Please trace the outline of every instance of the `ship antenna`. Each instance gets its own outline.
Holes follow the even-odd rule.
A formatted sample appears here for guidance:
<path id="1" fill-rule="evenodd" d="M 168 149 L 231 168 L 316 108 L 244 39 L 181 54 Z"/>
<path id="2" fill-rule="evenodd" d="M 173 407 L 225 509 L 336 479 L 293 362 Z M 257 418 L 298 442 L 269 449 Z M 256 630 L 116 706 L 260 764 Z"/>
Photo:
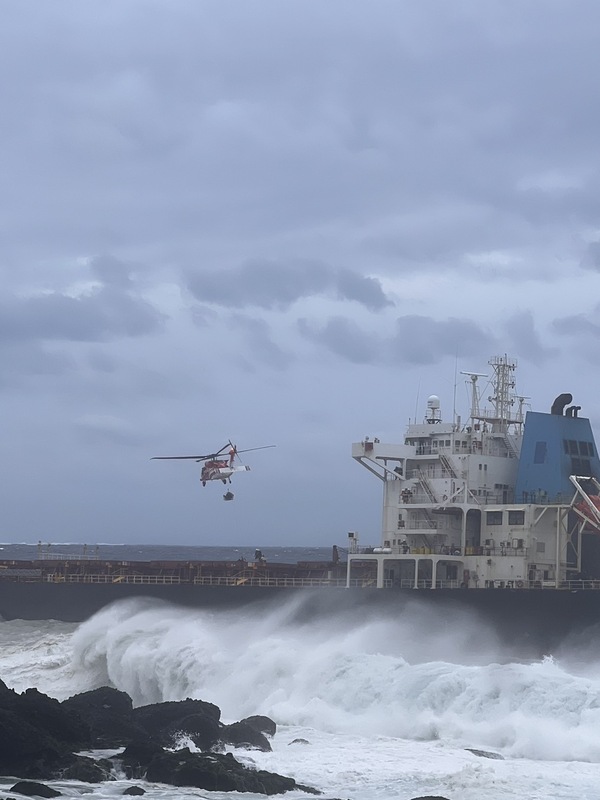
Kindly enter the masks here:
<path id="1" fill-rule="evenodd" d="M 470 415 L 472 422 L 476 419 L 480 418 L 479 401 L 479 396 L 477 388 L 477 382 L 479 377 L 489 377 L 485 374 L 468 371 L 461 371 L 461 374 L 471 377 L 471 408 Z"/>
<path id="2" fill-rule="evenodd" d="M 458 351 L 458 347 L 455 356 L 454 378 L 453 391 L 453 428 L 455 431 L 457 426 L 456 409 L 456 402 L 457 380 L 457 369 Z"/>
<path id="3" fill-rule="evenodd" d="M 417 386 L 417 388 L 415 404 L 415 419 L 414 417 L 415 425 L 417 422 L 418 412 L 418 408 L 420 389 L 420 377 Z"/>

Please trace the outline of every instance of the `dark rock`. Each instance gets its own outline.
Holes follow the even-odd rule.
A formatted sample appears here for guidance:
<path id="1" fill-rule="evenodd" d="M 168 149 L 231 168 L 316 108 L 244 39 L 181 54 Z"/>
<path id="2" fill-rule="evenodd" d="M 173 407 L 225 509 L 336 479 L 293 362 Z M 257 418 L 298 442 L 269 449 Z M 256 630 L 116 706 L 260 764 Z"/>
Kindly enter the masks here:
<path id="1" fill-rule="evenodd" d="M 504 760 L 504 756 L 493 752 L 476 749 L 468 748 L 464 748 L 469 752 L 479 757 L 497 760 Z"/>
<path id="2" fill-rule="evenodd" d="M 230 725 L 226 725 L 221 728 L 220 735 L 220 740 L 226 743 L 237 746 L 242 746 L 248 749 L 257 749 L 267 752 L 271 751 L 271 746 L 266 736 L 247 723 L 243 722 L 238 722 Z"/>
<path id="3" fill-rule="evenodd" d="M 275 736 L 276 730 L 276 724 L 273 720 L 266 716 L 260 715 L 256 715 L 245 718 L 239 722 L 241 722 L 249 725 L 259 732 L 271 737 Z"/>
<path id="4" fill-rule="evenodd" d="M 139 777 L 176 786 L 192 786 L 211 791 L 235 791 L 271 795 L 295 789 L 319 795 L 316 789 L 298 784 L 291 778 L 261 770 L 251 769 L 238 762 L 232 755 L 212 752 L 193 753 L 187 748 L 178 751 L 164 750 L 163 746 L 171 747 L 179 734 L 189 736 L 199 748 L 205 751 L 225 743 L 270 751 L 271 747 L 263 731 L 273 734 L 276 729 L 275 723 L 267 717 L 255 717 L 230 725 L 221 725 L 219 707 L 197 700 L 154 704 L 133 710 L 131 699 L 125 693 L 106 687 L 74 696 L 60 703 L 33 689 L 20 696 L 0 681 L 0 774 L 15 775 L 28 779 L 15 784 L 13 792 L 52 798 L 60 793 L 41 784 L 32 783 L 32 779 L 60 779 L 98 783 L 110 778 L 114 762 L 118 760 L 129 778 Z M 124 752 L 110 759 L 94 759 L 75 753 L 82 748 L 119 747 L 123 745 Z M 132 786 L 128 794 L 144 793 Z"/>
<path id="5" fill-rule="evenodd" d="M 78 715 L 62 707 L 60 703 L 34 689 L 29 689 L 20 695 L 7 688 L 5 683 L 0 682 L 0 773 L 18 775 L 25 778 L 45 778 L 52 774 L 64 757 L 77 750 L 89 747 L 91 743 L 90 729 Z"/>
<path id="6" fill-rule="evenodd" d="M 135 721 L 142 726 L 151 735 L 162 729 L 167 725 L 192 715 L 199 715 L 207 717 L 218 723 L 220 719 L 220 709 L 214 704 L 199 700 L 188 699 L 181 701 L 176 701 L 151 704 L 134 709 L 133 714 Z"/>
<path id="7" fill-rule="evenodd" d="M 141 741 L 130 743 L 121 754 L 112 757 L 112 760 L 119 762 L 130 780 L 143 777 L 146 773 L 148 766 L 152 760 L 161 756 L 164 752 L 162 747 L 153 740 L 147 739 Z"/>
<path id="8" fill-rule="evenodd" d="M 69 755 L 68 749 L 44 731 L 37 728 L 31 724 L 17 712 L 7 711 L 0 708 L 0 774 L 9 775 L 17 775 L 27 778 L 46 778 L 51 775 L 65 756 Z"/>
<path id="9" fill-rule="evenodd" d="M 74 750 L 89 748 L 92 744 L 90 727 L 77 713 L 64 706 L 58 701 L 43 694 L 34 688 L 29 688 L 20 696 L 16 705 L 18 712 L 37 728 L 45 731 L 66 746 Z"/>
<path id="10" fill-rule="evenodd" d="M 171 746 L 179 738 L 183 735 L 189 737 L 196 747 L 204 751 L 209 751 L 220 741 L 221 735 L 221 725 L 214 718 L 210 718 L 201 714 L 193 714 L 173 722 L 166 726 L 160 735 L 160 739 L 165 746 Z"/>
<path id="11" fill-rule="evenodd" d="M 79 755 L 73 755 L 67 764 L 63 767 L 58 766 L 56 776 L 64 780 L 75 780 L 90 783 L 98 783 L 110 779 L 113 765 L 108 759 L 96 759 Z"/>
<path id="12" fill-rule="evenodd" d="M 192 786 L 209 791 L 227 791 L 250 792 L 270 795 L 301 788 L 310 792 L 315 792 L 309 787 L 301 787 L 291 778 L 260 770 L 256 771 L 243 766 L 230 754 L 203 754 L 190 753 L 189 749 L 185 748 L 175 752 L 166 752 L 151 763 L 146 776 L 147 780 L 178 786 Z"/>
<path id="13" fill-rule="evenodd" d="M 125 795 L 139 796 L 145 794 L 145 790 L 141 787 L 137 786 L 131 786 L 124 790 L 122 794 Z"/>
<path id="14" fill-rule="evenodd" d="M 98 748 L 107 748 L 121 746 L 144 735 L 144 730 L 133 721 L 133 714 L 132 701 L 126 693 L 107 687 L 103 687 L 98 689 L 78 694 L 64 701 L 61 705 L 66 709 L 77 714 L 89 725 L 92 741 L 92 746 Z"/>
<path id="15" fill-rule="evenodd" d="M 0 708 L 8 710 L 11 710 L 16 702 L 18 702 L 19 695 L 13 690 L 8 688 L 6 684 L 0 679 Z"/>
<path id="16" fill-rule="evenodd" d="M 310 743 L 309 741 L 303 738 L 295 738 L 295 739 L 288 743 L 288 746 L 296 744 L 307 745 L 311 744 Z"/>
<path id="17" fill-rule="evenodd" d="M 150 736 L 164 746 L 170 747 L 181 734 L 189 736 L 196 746 L 203 750 L 210 750 L 220 740 L 220 709 L 213 704 L 199 700 L 186 699 L 182 701 L 153 704 L 136 708 L 133 712 L 133 720 Z"/>
<path id="18" fill-rule="evenodd" d="M 11 787 L 10 791 L 13 791 L 26 796 L 36 796 L 46 798 L 53 798 L 61 795 L 61 792 L 60 792 L 40 783 L 29 781 L 20 781 Z"/>
<path id="19" fill-rule="evenodd" d="M 429 796 L 421 796 L 414 798 L 411 799 L 413 800 L 447 800 L 449 799 L 442 796 L 431 796 L 427 795 Z"/>

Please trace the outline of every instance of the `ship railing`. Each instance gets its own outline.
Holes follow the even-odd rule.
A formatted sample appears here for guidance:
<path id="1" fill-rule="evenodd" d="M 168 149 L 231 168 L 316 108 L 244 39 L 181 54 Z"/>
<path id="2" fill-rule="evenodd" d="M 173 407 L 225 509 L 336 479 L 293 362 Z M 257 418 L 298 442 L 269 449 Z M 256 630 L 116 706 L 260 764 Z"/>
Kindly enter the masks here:
<path id="1" fill-rule="evenodd" d="M 402 579 L 399 583 L 399 587 L 402 589 L 431 589 L 432 579 L 421 579 L 417 581 L 416 586 L 414 579 Z M 457 580 L 437 580 L 435 587 L 437 589 L 456 589 L 460 588 L 460 582 Z"/>
<path id="2" fill-rule="evenodd" d="M 237 576 L 196 576 L 193 581 L 194 585 L 213 586 L 265 587 L 286 588 L 293 588 L 342 587 L 346 587 L 346 579 L 336 578 L 301 578 L 281 577 L 251 576 L 239 575 Z"/>
<path id="3" fill-rule="evenodd" d="M 450 477 L 448 470 L 440 468 L 429 468 L 426 470 L 421 470 L 417 469 L 409 470 L 407 476 L 408 479 L 419 479 L 423 474 L 429 479 L 446 479 Z"/>
<path id="4" fill-rule="evenodd" d="M 97 546 L 94 550 L 88 550 L 85 545 L 79 553 L 65 553 L 52 550 L 50 545 L 38 547 L 37 556 L 36 560 L 43 561 L 92 561 L 99 560 L 99 554 Z"/>
<path id="5" fill-rule="evenodd" d="M 54 573 L 45 575 L 45 581 L 53 583 L 73 583 L 96 584 L 118 584 L 169 585 L 185 583 L 179 576 L 147 575 L 90 574 L 71 574 Z"/>

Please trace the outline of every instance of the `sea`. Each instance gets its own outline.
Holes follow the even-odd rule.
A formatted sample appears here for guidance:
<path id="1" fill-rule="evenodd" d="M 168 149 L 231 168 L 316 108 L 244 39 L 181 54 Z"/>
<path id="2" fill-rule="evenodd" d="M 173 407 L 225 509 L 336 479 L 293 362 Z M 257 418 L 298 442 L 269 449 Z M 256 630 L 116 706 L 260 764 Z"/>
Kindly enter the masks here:
<path id="1" fill-rule="evenodd" d="M 283 774 L 323 791 L 322 797 L 358 800 L 411 800 L 418 797 L 442 797 L 451 800 L 600 800 L 600 649 L 589 639 L 530 660 L 500 644 L 486 624 L 466 616 L 440 620 L 433 611 L 413 606 L 402 612 L 344 613 L 305 617 L 297 612 L 304 599 L 296 593 L 289 601 L 268 607 L 227 610 L 193 610 L 141 599 L 116 602 L 80 624 L 51 621 L 0 621 L 0 678 L 19 693 L 32 686 L 59 700 L 107 684 L 130 694 L 135 705 L 195 698 L 218 704 L 226 723 L 254 714 L 266 714 L 278 723 L 270 753 L 230 749 L 245 764 Z M 13 544 L 0 544 L 0 558 L 32 558 L 43 549 L 68 556 L 128 560 L 220 560 L 253 559 L 255 547 L 194 547 L 145 545 Z M 127 780 L 117 772 L 113 781 L 93 785 L 69 781 L 48 781 L 67 797 L 101 800 L 120 796 L 129 785 L 142 785 L 149 800 L 181 800 L 192 798 L 263 800 L 264 795 L 212 792 Z M 330 559 L 330 548 L 260 548 L 268 562 Z M 0 796 L 9 797 L 14 778 L 0 777 Z M 297 791 L 286 793 L 287 800 L 306 800 L 307 794 Z"/>

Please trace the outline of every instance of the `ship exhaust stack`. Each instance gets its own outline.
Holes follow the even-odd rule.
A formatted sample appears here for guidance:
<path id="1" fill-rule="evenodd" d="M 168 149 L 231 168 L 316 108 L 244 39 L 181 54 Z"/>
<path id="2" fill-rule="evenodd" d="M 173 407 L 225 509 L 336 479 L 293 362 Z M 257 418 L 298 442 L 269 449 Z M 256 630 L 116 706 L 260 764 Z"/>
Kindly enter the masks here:
<path id="1" fill-rule="evenodd" d="M 556 415 L 562 415 L 564 409 L 568 404 L 572 402 L 573 398 L 570 393 L 563 393 L 558 396 L 554 401 L 551 408 L 551 414 Z"/>

